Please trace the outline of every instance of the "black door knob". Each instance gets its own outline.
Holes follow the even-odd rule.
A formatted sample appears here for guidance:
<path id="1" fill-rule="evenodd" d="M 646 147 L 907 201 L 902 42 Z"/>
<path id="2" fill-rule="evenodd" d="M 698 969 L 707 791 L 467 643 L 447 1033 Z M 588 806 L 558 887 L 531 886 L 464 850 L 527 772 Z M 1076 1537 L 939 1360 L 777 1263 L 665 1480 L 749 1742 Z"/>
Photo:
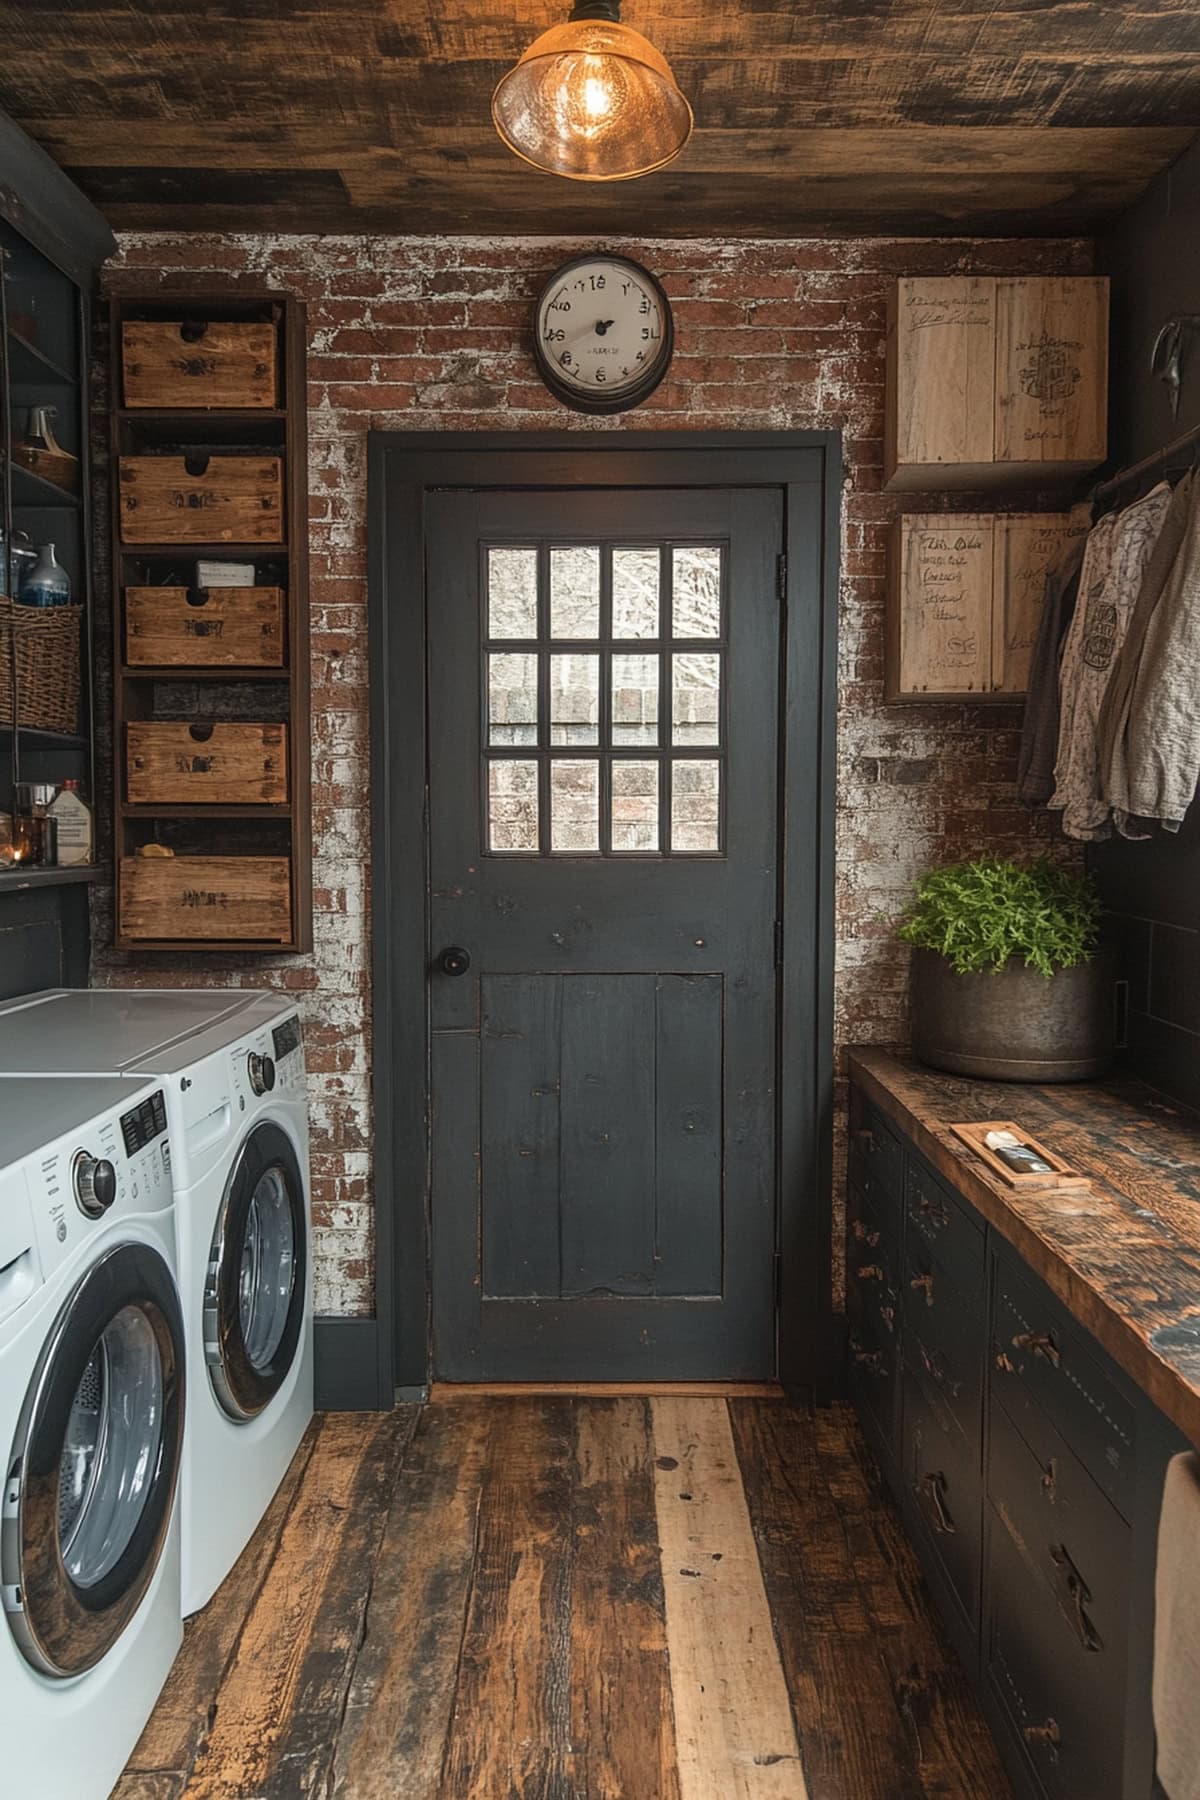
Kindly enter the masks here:
<path id="1" fill-rule="evenodd" d="M 448 976 L 457 977 L 464 975 L 471 967 L 471 958 L 467 949 L 457 946 L 449 946 L 442 951 L 438 960 L 441 971 Z"/>

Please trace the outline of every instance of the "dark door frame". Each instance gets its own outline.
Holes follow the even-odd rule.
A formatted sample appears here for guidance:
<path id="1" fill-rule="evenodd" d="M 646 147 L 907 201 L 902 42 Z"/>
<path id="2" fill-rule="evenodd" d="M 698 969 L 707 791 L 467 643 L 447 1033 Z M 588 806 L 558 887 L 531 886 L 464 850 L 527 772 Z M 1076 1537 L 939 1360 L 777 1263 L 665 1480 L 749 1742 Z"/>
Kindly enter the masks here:
<path id="1" fill-rule="evenodd" d="M 771 487 L 784 493 L 784 522 L 780 872 L 780 982 L 779 1081 L 779 1375 L 787 1388 L 828 1388 L 837 1378 L 838 1350 L 831 1295 L 831 1150 L 832 1146 L 836 644 L 841 472 L 840 434 L 833 432 L 640 432 L 370 433 L 368 449 L 369 539 L 368 585 L 372 858 L 372 1057 L 375 1316 L 344 1339 L 350 1363 L 335 1384 L 342 1404 L 390 1406 L 395 1392 L 419 1396 L 428 1386 L 430 1362 L 428 967 L 424 498 L 432 488 Z M 815 809 L 816 831 L 788 832 L 787 795 L 809 789 Z M 811 656 L 812 632 L 790 633 L 787 620 L 807 616 L 815 625 L 820 654 Z M 816 921 L 815 961 L 800 924 L 807 917 Z M 815 771 L 809 753 L 814 717 L 819 723 L 819 756 Z"/>

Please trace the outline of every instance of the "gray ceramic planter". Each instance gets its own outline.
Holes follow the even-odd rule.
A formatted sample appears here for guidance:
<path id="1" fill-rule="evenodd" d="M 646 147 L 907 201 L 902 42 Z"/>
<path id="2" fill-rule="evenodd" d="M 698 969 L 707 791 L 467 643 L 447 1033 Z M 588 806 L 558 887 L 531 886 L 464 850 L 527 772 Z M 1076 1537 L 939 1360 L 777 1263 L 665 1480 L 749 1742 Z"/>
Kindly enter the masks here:
<path id="1" fill-rule="evenodd" d="M 1011 962 L 1002 971 L 960 974 L 937 952 L 917 948 L 912 962 L 912 1047 L 917 1058 L 936 1068 L 976 1078 L 1059 1083 L 1096 1077 L 1105 1071 L 1113 1058 L 1114 973 L 1111 957 L 1103 951 L 1088 963 L 1057 972 L 1050 980 L 1020 962 Z"/>

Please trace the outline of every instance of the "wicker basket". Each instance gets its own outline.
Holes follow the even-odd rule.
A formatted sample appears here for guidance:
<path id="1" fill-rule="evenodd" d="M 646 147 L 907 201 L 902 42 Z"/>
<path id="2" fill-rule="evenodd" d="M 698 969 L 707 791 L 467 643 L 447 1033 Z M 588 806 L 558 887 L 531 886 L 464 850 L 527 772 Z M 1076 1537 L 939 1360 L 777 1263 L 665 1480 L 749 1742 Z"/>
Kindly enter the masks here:
<path id="1" fill-rule="evenodd" d="M 81 620 L 83 608 L 77 604 L 44 608 L 17 604 L 0 594 L 0 726 L 14 723 L 12 632 L 16 620 L 16 665 L 21 727 L 72 734 L 79 730 Z"/>

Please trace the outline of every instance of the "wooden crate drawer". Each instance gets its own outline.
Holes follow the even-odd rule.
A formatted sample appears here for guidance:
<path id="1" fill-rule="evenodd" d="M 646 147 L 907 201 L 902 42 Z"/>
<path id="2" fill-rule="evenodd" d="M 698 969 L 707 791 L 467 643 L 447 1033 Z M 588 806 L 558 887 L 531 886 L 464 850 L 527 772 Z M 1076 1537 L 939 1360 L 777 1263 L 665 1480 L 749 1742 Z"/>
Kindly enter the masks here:
<path id="1" fill-rule="evenodd" d="M 917 1242 L 925 1242 L 959 1284 L 970 1293 L 982 1284 L 985 1255 L 984 1233 L 981 1226 L 952 1192 L 915 1154 L 907 1156 L 905 1182 L 906 1241 L 910 1248 Z"/>
<path id="2" fill-rule="evenodd" d="M 119 930 L 123 938 L 134 940 L 183 941 L 250 941 L 289 942 L 291 935 L 290 863 L 287 857 L 211 856 L 180 856 L 168 858 L 125 857 L 120 862 Z"/>
<path id="3" fill-rule="evenodd" d="M 261 543 L 282 541 L 284 528 L 282 506 L 283 459 L 270 455 L 190 454 L 186 456 L 123 456 L 120 460 L 120 530 L 126 543 Z"/>
<path id="4" fill-rule="evenodd" d="M 271 323 L 195 319 L 176 321 L 126 321 L 122 327 L 122 353 L 124 404 L 132 408 L 275 408 L 278 401 L 277 328 Z"/>
<path id="5" fill-rule="evenodd" d="M 903 1188 L 903 1148 L 899 1138 L 855 1086 L 850 1093 L 849 1152 L 853 1177 L 870 1199 L 885 1194 L 899 1206 Z"/>
<path id="6" fill-rule="evenodd" d="M 991 1386 L 1027 1438 L 1036 1433 L 1036 1413 L 1039 1408 L 1070 1445 L 1092 1477 L 1127 1518 L 1132 1516 L 1135 1483 L 1136 1411 L 1090 1353 L 1056 1301 L 1032 1278 L 999 1257 L 996 1262 L 991 1359 Z"/>
<path id="7" fill-rule="evenodd" d="M 983 1658 L 985 1676 L 1044 1793 L 1052 1800 L 1125 1800 L 1122 1759 L 1127 1716 L 1123 1696 L 1103 1653 L 1086 1651 L 1067 1625 L 1054 1594 L 1024 1558 L 1010 1533 L 989 1505 Z"/>
<path id="8" fill-rule="evenodd" d="M 926 1244 L 919 1240 L 909 1242 L 904 1279 L 905 1358 L 931 1389 L 936 1391 L 967 1441 L 978 1444 L 982 1411 L 983 1375 L 986 1345 L 985 1310 L 985 1281 L 981 1267 L 973 1287 L 962 1287 Z"/>
<path id="9" fill-rule="evenodd" d="M 976 1624 L 979 1615 L 982 1556 L 982 1499 L 977 1448 L 966 1443 L 939 1396 L 933 1393 L 907 1368 L 903 1376 L 903 1478 L 929 1542 L 967 1619 Z"/>
<path id="10" fill-rule="evenodd" d="M 203 723 L 189 724 L 177 721 L 130 721 L 126 728 L 126 788 L 128 801 L 135 804 L 168 803 L 283 805 L 288 800 L 287 727 L 281 724 Z"/>
<path id="11" fill-rule="evenodd" d="M 283 667 L 285 651 L 284 594 L 279 587 L 239 587 L 199 589 L 136 586 L 125 589 L 126 657 L 130 666 L 220 667 L 236 666 Z"/>

